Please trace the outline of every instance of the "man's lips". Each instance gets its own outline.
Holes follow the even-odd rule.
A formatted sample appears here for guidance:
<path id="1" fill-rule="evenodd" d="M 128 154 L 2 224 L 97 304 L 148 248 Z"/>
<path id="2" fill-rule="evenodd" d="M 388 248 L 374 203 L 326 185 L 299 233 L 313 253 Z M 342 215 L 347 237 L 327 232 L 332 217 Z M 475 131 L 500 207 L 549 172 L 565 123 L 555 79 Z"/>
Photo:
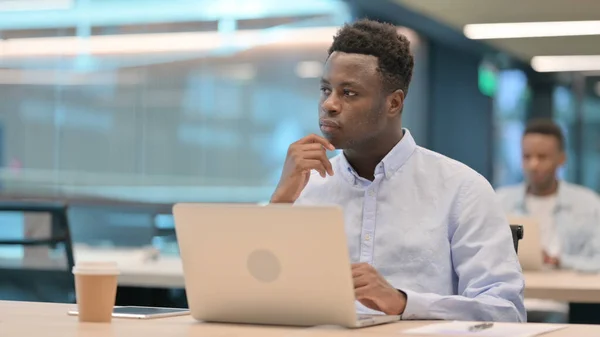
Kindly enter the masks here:
<path id="1" fill-rule="evenodd" d="M 324 132 L 330 132 L 335 131 L 341 128 L 339 123 L 333 120 L 322 119 L 319 123 L 320 125 L 321 130 Z"/>

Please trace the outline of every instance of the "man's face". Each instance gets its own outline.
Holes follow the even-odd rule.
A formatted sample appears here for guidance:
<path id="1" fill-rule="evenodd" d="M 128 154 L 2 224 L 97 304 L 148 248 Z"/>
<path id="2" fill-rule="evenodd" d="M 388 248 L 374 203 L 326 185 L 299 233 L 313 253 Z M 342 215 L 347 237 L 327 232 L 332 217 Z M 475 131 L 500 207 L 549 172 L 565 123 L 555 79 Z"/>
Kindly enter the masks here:
<path id="1" fill-rule="evenodd" d="M 388 116 L 385 112 L 386 98 L 383 92 L 381 76 L 377 70 L 378 62 L 376 57 L 367 55 L 333 52 L 325 64 L 324 72 L 321 82 L 321 96 L 319 106 L 319 115 L 321 130 L 323 134 L 336 148 L 341 149 L 351 148 L 364 143 L 378 136 L 386 128 Z"/>
<path id="2" fill-rule="evenodd" d="M 523 169 L 529 184 L 533 187 L 540 188 L 544 188 L 553 184 L 555 179 L 558 168 L 564 164 L 565 160 L 565 154 L 561 149 L 558 141 L 554 136 L 534 133 L 524 135 L 522 142 L 522 161 Z"/>

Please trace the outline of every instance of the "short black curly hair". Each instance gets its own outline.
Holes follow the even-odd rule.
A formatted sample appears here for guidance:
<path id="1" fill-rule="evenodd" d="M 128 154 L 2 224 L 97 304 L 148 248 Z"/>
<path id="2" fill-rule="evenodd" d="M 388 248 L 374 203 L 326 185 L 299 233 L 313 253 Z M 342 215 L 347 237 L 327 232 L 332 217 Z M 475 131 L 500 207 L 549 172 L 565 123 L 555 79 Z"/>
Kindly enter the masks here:
<path id="1" fill-rule="evenodd" d="M 407 37 L 397 32 L 397 28 L 394 25 L 366 19 L 362 19 L 353 23 L 344 25 L 337 33 L 334 37 L 334 41 L 328 51 L 329 56 L 334 52 L 339 52 L 370 55 L 374 56 L 378 58 L 378 67 L 383 79 L 384 89 L 390 92 L 400 89 L 407 95 L 412 75 L 414 64 L 414 58 L 410 51 L 410 42 Z"/>
<path id="2" fill-rule="evenodd" d="M 559 125 L 555 123 L 550 119 L 543 118 L 533 119 L 534 120 L 529 121 L 523 134 L 523 138 L 524 137 L 529 134 L 539 134 L 553 137 L 557 140 L 559 148 L 563 152 L 565 148 L 565 138 L 562 130 Z"/>

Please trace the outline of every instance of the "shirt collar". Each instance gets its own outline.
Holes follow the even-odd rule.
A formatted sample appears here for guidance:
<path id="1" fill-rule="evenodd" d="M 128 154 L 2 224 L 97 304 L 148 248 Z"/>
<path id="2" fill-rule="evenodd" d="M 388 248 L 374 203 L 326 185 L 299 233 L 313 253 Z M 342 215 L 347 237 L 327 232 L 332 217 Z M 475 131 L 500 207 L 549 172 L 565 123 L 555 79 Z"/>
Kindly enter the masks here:
<path id="1" fill-rule="evenodd" d="M 558 181 L 557 191 L 556 196 L 557 194 L 556 210 L 561 209 L 568 209 L 572 206 L 570 202 L 566 190 L 568 189 L 566 182 L 559 180 Z M 525 199 L 527 195 L 527 184 L 523 183 L 521 186 L 521 192 L 517 197 L 515 201 L 515 206 L 526 214 L 527 210 Z"/>
<path id="2" fill-rule="evenodd" d="M 406 163 L 417 147 L 416 143 L 409 130 L 404 128 L 403 131 L 404 134 L 402 138 L 382 160 L 376 167 L 375 172 L 375 176 L 383 174 L 386 179 L 390 178 Z M 348 162 L 343 152 L 341 155 L 341 165 L 343 177 L 350 183 L 355 184 L 359 180 L 364 179 L 359 176 Z"/>

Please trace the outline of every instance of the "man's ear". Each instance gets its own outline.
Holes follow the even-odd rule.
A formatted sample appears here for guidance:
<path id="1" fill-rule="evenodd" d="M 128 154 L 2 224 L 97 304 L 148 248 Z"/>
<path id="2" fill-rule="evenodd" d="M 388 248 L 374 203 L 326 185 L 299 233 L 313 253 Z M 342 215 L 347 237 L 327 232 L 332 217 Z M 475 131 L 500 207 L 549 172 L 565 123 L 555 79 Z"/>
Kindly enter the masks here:
<path id="1" fill-rule="evenodd" d="M 401 114 L 403 109 L 404 104 L 405 94 L 402 89 L 399 89 L 388 95 L 388 99 L 387 97 L 388 102 L 387 107 L 388 105 L 388 115 L 391 117 L 395 117 Z"/>
<path id="2" fill-rule="evenodd" d="M 563 150 L 562 149 L 559 155 L 559 166 L 561 166 L 565 165 L 566 161 L 566 152 Z"/>

